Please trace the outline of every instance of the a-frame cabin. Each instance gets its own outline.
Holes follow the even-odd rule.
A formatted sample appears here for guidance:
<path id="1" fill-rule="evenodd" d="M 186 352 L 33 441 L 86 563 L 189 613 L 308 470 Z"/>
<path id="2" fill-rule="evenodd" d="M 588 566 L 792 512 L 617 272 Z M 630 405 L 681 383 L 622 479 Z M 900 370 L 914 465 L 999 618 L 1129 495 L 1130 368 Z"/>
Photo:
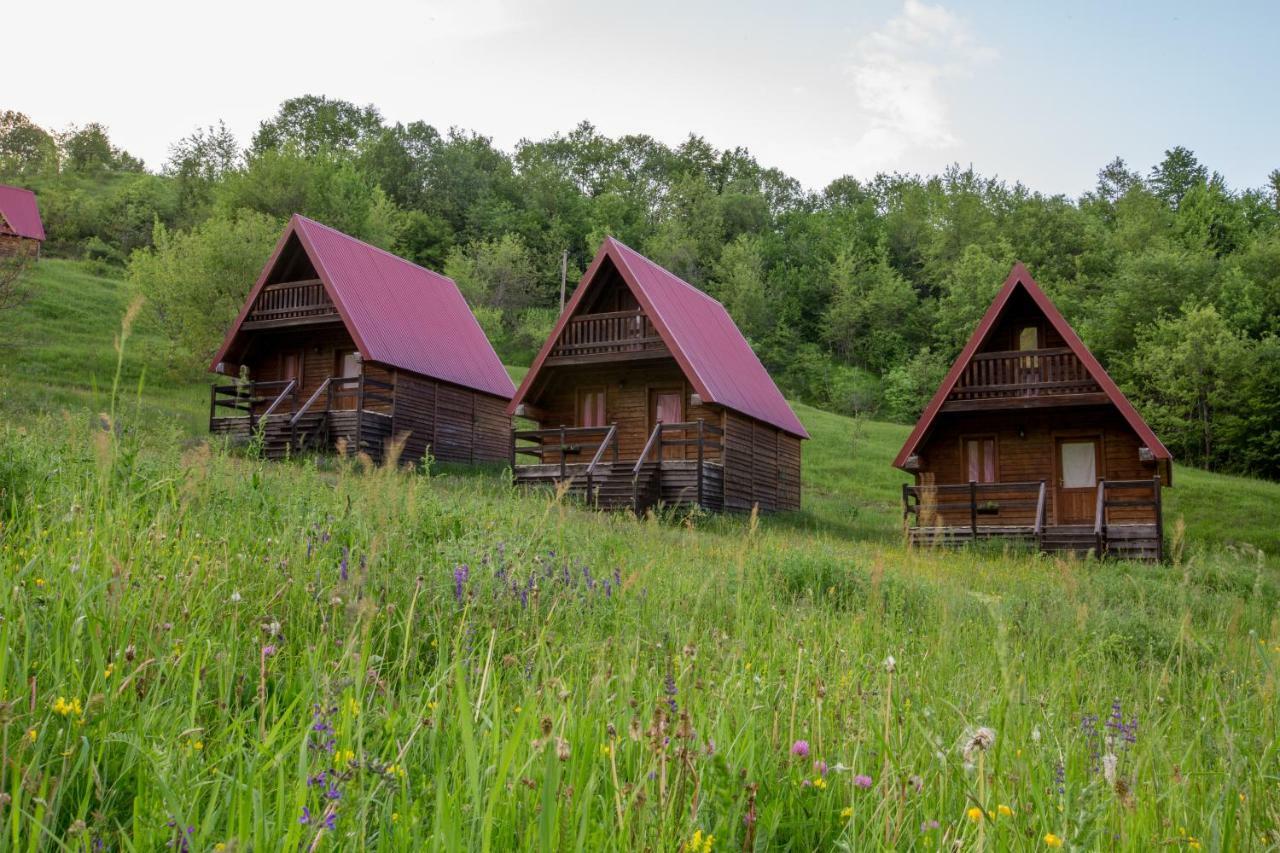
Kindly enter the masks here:
<path id="1" fill-rule="evenodd" d="M 297 214 L 290 221 L 213 362 L 211 370 L 228 375 L 211 388 L 210 431 L 245 440 L 260 430 L 266 455 L 276 457 L 306 449 L 363 452 L 380 461 L 393 438 L 403 442 L 399 461 L 414 464 L 428 452 L 439 461 L 467 463 L 507 461 L 509 454 L 511 421 L 505 410 L 515 387 L 453 280 Z"/>
<path id="2" fill-rule="evenodd" d="M 809 436 L 722 304 L 616 240 L 607 238 L 580 282 L 513 399 L 510 412 L 536 422 L 537 429 L 514 431 L 512 462 L 516 483 L 564 483 L 599 506 L 627 507 L 640 512 L 659 503 L 669 506 L 696 505 L 709 510 L 794 510 L 800 507 L 801 442 Z M 534 457 L 532 464 L 515 464 L 516 454 Z"/>
<path id="3" fill-rule="evenodd" d="M 903 486 L 904 515 L 913 542 L 931 542 L 1007 537 L 1029 540 L 1042 549 L 1159 560 L 1164 556 L 1160 488 L 1171 484 L 1173 458 L 1020 262 L 1015 266 L 894 461 L 895 466 L 914 475 L 915 484 Z"/>
<path id="4" fill-rule="evenodd" d="M 23 188 L 0 184 L 0 258 L 37 259 L 46 236 L 34 193 Z"/>

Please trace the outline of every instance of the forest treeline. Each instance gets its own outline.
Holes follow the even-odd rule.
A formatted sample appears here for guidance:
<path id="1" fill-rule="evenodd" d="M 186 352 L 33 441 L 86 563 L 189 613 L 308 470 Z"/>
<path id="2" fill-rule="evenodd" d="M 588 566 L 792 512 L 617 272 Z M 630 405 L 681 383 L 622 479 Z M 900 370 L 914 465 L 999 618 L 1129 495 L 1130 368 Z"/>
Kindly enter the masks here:
<path id="1" fill-rule="evenodd" d="M 503 150 L 475 131 L 386 122 L 375 107 L 307 95 L 284 102 L 244 146 L 220 123 L 173 143 L 169 158 L 156 173 L 114 144 L 100 123 L 50 132 L 17 113 L 0 113 L 0 180 L 37 191 L 49 236 L 45 251 L 124 268 L 144 292 L 180 358 L 196 364 L 213 352 L 290 213 L 302 213 L 455 278 L 505 361 L 527 363 L 557 316 L 563 258 L 571 289 L 603 237 L 612 234 L 724 302 L 787 395 L 833 410 L 908 422 L 919 413 L 1016 259 L 1029 268 L 1181 462 L 1229 471 L 1280 478 L 1280 169 L 1263 188 L 1234 189 L 1182 146 L 1142 172 L 1117 159 L 1100 168 L 1096 185 L 1075 198 L 1041 193 L 955 165 L 934 176 L 881 174 L 868 181 L 842 177 L 812 192 L 782 171 L 761 165 L 744 147 L 720 151 L 695 134 L 673 148 L 643 134 L 609 138 L 585 122 L 567 132 Z"/>

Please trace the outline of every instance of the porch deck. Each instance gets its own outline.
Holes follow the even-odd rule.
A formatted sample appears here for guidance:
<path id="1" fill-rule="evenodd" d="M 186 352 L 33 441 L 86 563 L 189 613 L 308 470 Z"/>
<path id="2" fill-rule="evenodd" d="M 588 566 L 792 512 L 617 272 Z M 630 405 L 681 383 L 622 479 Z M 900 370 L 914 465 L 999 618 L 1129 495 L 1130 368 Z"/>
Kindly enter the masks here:
<path id="1" fill-rule="evenodd" d="M 656 424 L 642 452 L 634 459 L 621 459 L 617 423 L 606 427 L 584 427 L 513 431 L 512 453 L 513 480 L 516 485 L 562 487 L 567 484 L 568 493 L 592 505 L 610 509 L 625 508 L 640 514 L 655 506 L 697 506 L 712 512 L 724 509 L 724 471 L 722 463 L 706 458 L 709 452 L 721 450 L 723 432 L 702 420 L 688 423 Z M 665 458 L 667 449 L 695 447 L 694 459 Z M 516 454 L 532 455 L 541 461 L 530 464 L 514 464 Z M 589 461 L 568 461 L 572 458 L 584 458 L 591 453 Z"/>
<path id="2" fill-rule="evenodd" d="M 1025 544 L 1043 551 L 1161 562 L 1164 556 L 1160 477 L 1149 480 L 1098 480 L 1093 523 L 1050 523 L 1049 519 L 1047 482 L 941 484 L 922 486 L 903 485 L 903 519 L 910 544 L 926 546 L 954 546 L 970 542 L 1005 539 Z M 1147 516 L 1143 519 L 1133 517 L 1134 512 Z"/>
<path id="3" fill-rule="evenodd" d="M 377 462 L 382 461 L 385 441 L 391 436 L 394 385 L 361 375 L 357 377 L 329 377 L 304 401 L 296 381 L 252 382 L 213 386 L 210 391 L 210 434 L 226 436 L 233 441 L 246 443 L 260 432 L 264 457 L 277 459 L 307 451 L 332 452 L 341 451 L 348 455 L 366 453 Z"/>

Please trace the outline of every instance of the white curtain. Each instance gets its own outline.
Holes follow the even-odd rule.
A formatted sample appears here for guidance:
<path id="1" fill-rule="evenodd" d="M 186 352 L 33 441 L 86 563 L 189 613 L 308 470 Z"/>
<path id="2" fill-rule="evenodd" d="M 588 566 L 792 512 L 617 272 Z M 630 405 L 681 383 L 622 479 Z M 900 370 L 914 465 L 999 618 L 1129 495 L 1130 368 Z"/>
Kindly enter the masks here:
<path id="1" fill-rule="evenodd" d="M 1096 486 L 1096 455 L 1094 442 L 1068 442 L 1061 445 L 1061 464 L 1063 484 L 1064 488 L 1084 488 Z"/>

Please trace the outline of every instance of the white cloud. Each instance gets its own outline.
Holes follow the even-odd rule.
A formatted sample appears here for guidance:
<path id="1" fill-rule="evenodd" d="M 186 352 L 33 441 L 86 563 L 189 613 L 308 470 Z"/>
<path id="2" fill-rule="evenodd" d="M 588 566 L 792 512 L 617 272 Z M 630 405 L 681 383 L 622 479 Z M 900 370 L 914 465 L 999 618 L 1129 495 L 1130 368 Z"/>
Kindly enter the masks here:
<path id="1" fill-rule="evenodd" d="M 868 125 L 850 151 L 861 173 L 890 168 L 900 164 L 905 155 L 921 150 L 942 150 L 958 145 L 942 85 L 947 79 L 965 75 L 992 55 L 972 38 L 966 23 L 942 6 L 911 0 L 905 0 L 901 13 L 856 42 L 849 71 L 856 105 Z"/>

